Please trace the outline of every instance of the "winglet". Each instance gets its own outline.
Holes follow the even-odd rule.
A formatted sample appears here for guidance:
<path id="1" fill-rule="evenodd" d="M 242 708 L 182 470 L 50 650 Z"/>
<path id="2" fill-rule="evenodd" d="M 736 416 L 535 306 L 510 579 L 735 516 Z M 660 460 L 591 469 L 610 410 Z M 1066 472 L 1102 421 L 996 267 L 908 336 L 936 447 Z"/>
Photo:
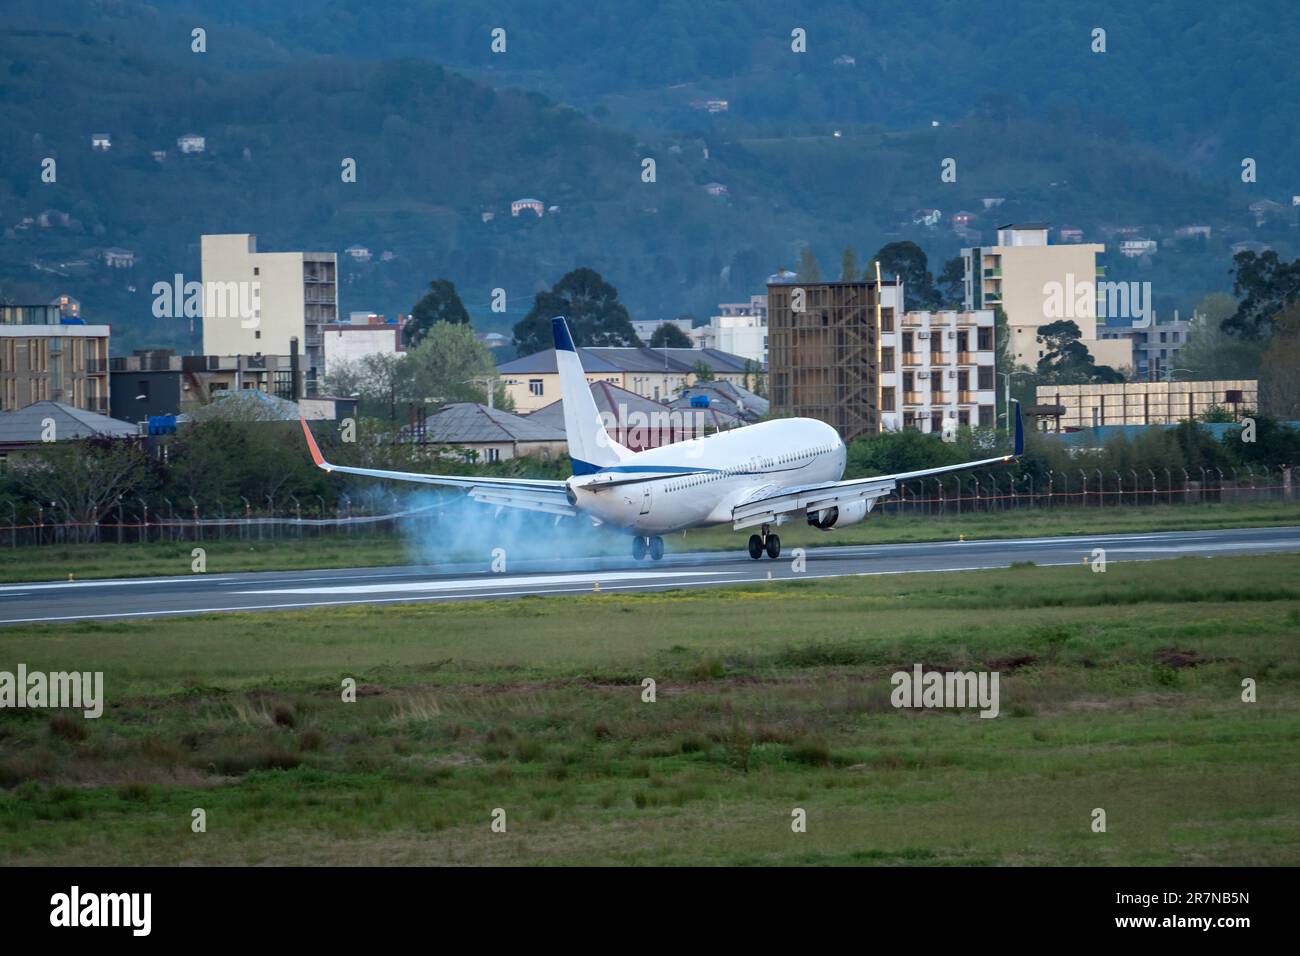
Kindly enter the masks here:
<path id="1" fill-rule="evenodd" d="M 307 441 L 310 453 L 316 466 L 327 471 L 331 470 L 330 465 L 326 462 L 308 425 L 304 419 L 300 418 L 300 422 Z"/>
<path id="2" fill-rule="evenodd" d="M 1024 438 L 1021 414 L 1021 406 L 1019 401 L 1012 399 L 1015 407 L 1014 457 L 1019 457 L 1023 455 L 1024 451 Z"/>
<path id="3" fill-rule="evenodd" d="M 573 340 L 564 317 L 557 316 L 552 319 L 554 346 L 557 351 L 565 351 L 576 352 Z"/>

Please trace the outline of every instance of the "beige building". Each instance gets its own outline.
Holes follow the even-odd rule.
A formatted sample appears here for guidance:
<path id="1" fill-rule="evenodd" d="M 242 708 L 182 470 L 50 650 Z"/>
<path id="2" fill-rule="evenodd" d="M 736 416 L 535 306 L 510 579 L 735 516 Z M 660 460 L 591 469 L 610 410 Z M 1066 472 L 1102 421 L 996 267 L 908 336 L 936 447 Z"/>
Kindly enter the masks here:
<path id="1" fill-rule="evenodd" d="M 1037 386 L 1036 395 L 1038 405 L 1059 406 L 1064 410 L 1060 416 L 1047 419 L 1048 427 L 1057 430 L 1088 428 L 1107 425 L 1173 424 L 1183 420 L 1196 419 L 1212 408 L 1226 408 L 1238 418 L 1258 408 L 1258 382 L 1254 380 L 1220 380 L 1209 381 L 1140 382 L 1134 383 Z"/>
<path id="2" fill-rule="evenodd" d="M 1072 320 L 1080 327 L 1081 339 L 1096 363 L 1120 370 L 1133 367 L 1132 345 L 1125 339 L 1102 340 L 1097 333 L 1097 282 L 1105 271 L 1096 264 L 1096 257 L 1105 251 L 1103 244 L 1073 243 L 1049 246 L 1047 223 L 1024 223 L 999 226 L 997 246 L 963 248 L 962 253 L 965 266 L 965 308 L 973 311 L 1001 307 L 1007 316 L 1015 364 L 1034 368 L 1046 352 L 1036 333 L 1040 326 L 1062 319 Z"/>
<path id="3" fill-rule="evenodd" d="M 202 281 L 204 293 L 203 350 L 206 355 L 291 355 L 291 339 L 297 339 L 307 394 L 314 394 L 325 374 L 324 326 L 338 321 L 337 258 L 335 253 L 289 252 L 257 252 L 256 237 L 249 234 L 203 235 L 201 241 Z"/>
<path id="4" fill-rule="evenodd" d="M 105 414 L 109 413 L 109 373 L 108 364 L 110 327 L 106 325 L 63 324 L 59 305 L 0 305 L 0 410 L 13 411 L 39 401 L 53 401 L 79 409 Z"/>

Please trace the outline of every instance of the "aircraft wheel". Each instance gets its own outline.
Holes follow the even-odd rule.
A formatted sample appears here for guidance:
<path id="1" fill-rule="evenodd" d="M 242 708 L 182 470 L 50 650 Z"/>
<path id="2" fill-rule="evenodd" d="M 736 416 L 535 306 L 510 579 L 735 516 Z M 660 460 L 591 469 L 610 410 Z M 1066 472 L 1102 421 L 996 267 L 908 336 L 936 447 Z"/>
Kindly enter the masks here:
<path id="1" fill-rule="evenodd" d="M 633 546 L 632 553 L 634 560 L 642 560 L 646 557 L 647 551 L 647 547 L 646 540 L 640 536 L 636 536 L 633 540 Z"/>
<path id="2" fill-rule="evenodd" d="M 649 542 L 649 554 L 652 559 L 656 561 L 661 560 L 664 554 L 664 543 L 662 538 L 658 536 L 652 536 Z"/>
<path id="3" fill-rule="evenodd" d="M 766 547 L 766 552 L 770 559 L 775 559 L 779 557 L 781 549 L 779 536 L 775 534 L 769 534 L 767 538 Z"/>
<path id="4" fill-rule="evenodd" d="M 760 559 L 763 553 L 763 543 L 762 539 L 758 534 L 752 534 L 748 543 L 748 549 L 750 557 L 755 560 Z"/>

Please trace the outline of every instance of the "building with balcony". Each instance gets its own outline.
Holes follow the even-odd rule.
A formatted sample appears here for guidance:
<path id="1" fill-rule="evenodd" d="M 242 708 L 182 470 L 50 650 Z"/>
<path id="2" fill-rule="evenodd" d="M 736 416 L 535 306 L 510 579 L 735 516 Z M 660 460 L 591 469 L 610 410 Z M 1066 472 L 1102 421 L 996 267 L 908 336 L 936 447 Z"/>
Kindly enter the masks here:
<path id="1" fill-rule="evenodd" d="M 316 395 L 325 375 L 324 328 L 338 321 L 337 254 L 322 252 L 258 252 L 255 235 L 247 234 L 202 235 L 201 244 L 202 282 L 204 291 L 203 350 L 209 356 L 290 356 L 294 339 L 301 355 L 305 394 Z"/>
<path id="2" fill-rule="evenodd" d="M 907 312 L 896 323 L 893 316 L 882 314 L 880 381 L 880 425 L 882 432 L 914 428 L 926 433 L 943 434 L 946 427 L 993 427 L 996 419 L 995 316 L 990 309 L 968 312 Z"/>
<path id="3" fill-rule="evenodd" d="M 691 336 L 697 347 L 716 349 L 743 357 L 762 364 L 767 363 L 768 333 L 768 316 L 767 295 L 752 295 L 749 302 L 719 304 L 719 314 L 711 317 L 708 325 L 692 330 Z"/>
<path id="4" fill-rule="evenodd" d="M 1132 358 L 1126 342 L 1102 339 L 1098 334 L 1097 285 L 1104 272 L 1095 259 L 1106 250 L 1102 244 L 1077 242 L 1051 246 L 1048 241 L 1048 223 L 1021 223 L 999 226 L 997 246 L 962 248 L 964 267 L 964 309 L 971 311 L 1000 308 L 1006 313 L 1014 364 L 1033 368 L 1047 353 L 1037 334 L 1039 327 L 1061 319 L 1074 321 L 1081 331 L 1081 340 L 1098 364 L 1120 369 L 1132 364 Z"/>
<path id="5" fill-rule="evenodd" d="M 0 305 L 0 410 L 13 411 L 39 401 L 50 401 L 100 414 L 108 414 L 110 397 L 108 367 L 110 329 L 109 325 L 87 325 L 79 319 L 64 318 L 60 304 Z"/>

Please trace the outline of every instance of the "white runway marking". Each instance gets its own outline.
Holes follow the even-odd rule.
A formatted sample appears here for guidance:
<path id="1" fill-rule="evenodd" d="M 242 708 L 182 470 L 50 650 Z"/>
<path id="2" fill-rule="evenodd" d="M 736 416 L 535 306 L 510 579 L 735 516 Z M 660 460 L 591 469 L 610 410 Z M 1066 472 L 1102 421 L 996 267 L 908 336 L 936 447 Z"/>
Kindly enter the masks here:
<path id="1" fill-rule="evenodd" d="M 619 572 L 612 571 L 577 574 L 550 574 L 506 577 L 496 576 L 470 580 L 408 582 L 389 584 L 366 584 L 297 588 L 259 589 L 233 592 L 240 594 L 260 595 L 277 594 L 312 595 L 409 593 L 452 590 L 462 590 L 468 588 L 503 588 L 523 586 L 563 585 L 579 583 L 590 584 L 620 581 L 648 581 L 688 577 L 735 575 L 743 572 L 727 571 L 641 571 Z"/>

